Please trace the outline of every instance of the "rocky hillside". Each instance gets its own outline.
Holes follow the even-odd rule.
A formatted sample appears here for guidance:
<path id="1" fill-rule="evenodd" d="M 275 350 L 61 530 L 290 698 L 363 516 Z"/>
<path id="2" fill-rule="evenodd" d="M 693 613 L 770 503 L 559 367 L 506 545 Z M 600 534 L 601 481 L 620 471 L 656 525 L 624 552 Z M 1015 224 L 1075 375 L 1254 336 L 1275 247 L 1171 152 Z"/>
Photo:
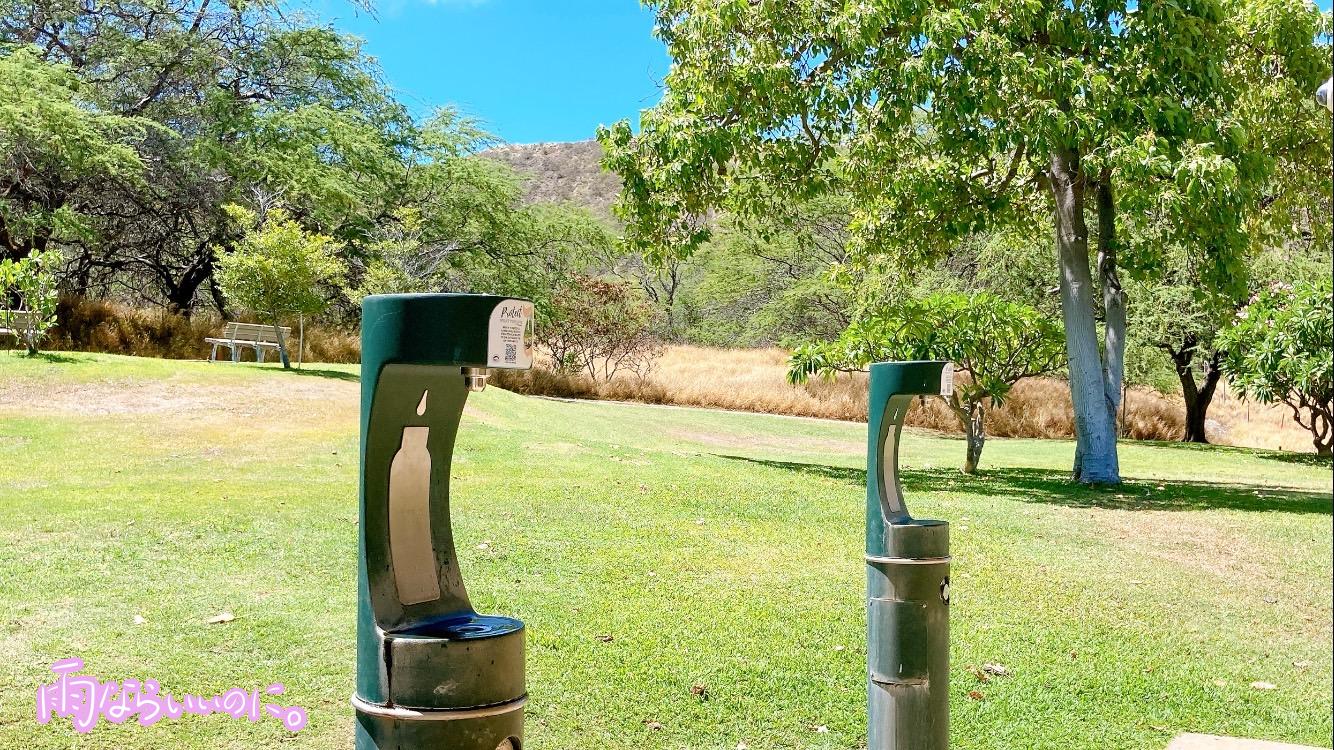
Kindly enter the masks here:
<path id="1" fill-rule="evenodd" d="M 577 142 L 501 146 L 485 151 L 483 155 L 506 164 L 527 177 L 527 198 L 534 202 L 571 203 L 591 209 L 597 216 L 612 219 L 611 207 L 620 189 L 620 182 L 617 177 L 602 170 L 599 163 L 602 154 L 601 147 L 595 140 Z"/>

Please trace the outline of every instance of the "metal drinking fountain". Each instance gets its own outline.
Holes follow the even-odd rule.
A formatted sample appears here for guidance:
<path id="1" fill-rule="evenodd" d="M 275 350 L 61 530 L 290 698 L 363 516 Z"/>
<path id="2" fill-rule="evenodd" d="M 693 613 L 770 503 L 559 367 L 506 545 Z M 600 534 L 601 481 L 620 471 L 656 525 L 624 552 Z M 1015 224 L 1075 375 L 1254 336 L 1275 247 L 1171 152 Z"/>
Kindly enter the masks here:
<path id="1" fill-rule="evenodd" d="M 949 543 L 947 522 L 912 518 L 907 510 L 900 485 L 898 459 L 901 430 L 913 397 L 951 394 L 954 366 L 944 361 L 875 363 L 870 368 L 866 541 L 868 645 L 868 750 L 946 750 L 948 746 L 948 671 Z"/>
<path id="2" fill-rule="evenodd" d="M 526 369 L 532 365 L 532 302 L 486 295 L 373 295 L 363 301 L 359 569 L 355 745 L 361 750 L 521 750 L 525 696 L 523 622 L 510 617 L 478 614 L 470 603 L 459 566 L 450 522 L 449 485 L 452 451 L 468 392 L 483 389 L 490 368 Z"/>

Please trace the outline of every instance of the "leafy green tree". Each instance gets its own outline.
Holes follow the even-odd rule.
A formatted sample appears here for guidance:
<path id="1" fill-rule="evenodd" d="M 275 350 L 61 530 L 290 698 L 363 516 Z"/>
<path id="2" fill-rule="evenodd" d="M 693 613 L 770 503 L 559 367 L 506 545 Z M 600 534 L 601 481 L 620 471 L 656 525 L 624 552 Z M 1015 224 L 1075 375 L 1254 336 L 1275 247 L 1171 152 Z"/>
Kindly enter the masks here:
<path id="1" fill-rule="evenodd" d="M 16 332 L 18 340 L 25 346 L 29 355 L 37 355 L 40 345 L 50 329 L 56 325 L 56 311 L 58 299 L 56 271 L 62 261 L 57 250 L 38 250 L 17 261 L 9 258 L 0 259 L 0 301 L 11 299 L 18 301 L 11 309 L 0 302 L 0 326 Z"/>
<path id="2" fill-rule="evenodd" d="M 1309 274 L 1302 263 L 1311 255 L 1324 256 L 1326 269 L 1314 275 L 1328 276 L 1328 251 L 1331 235 L 1331 122 L 1327 113 L 1312 105 L 1301 77 L 1274 73 L 1301 67 L 1308 47 L 1275 41 L 1274 37 L 1308 30 L 1302 23 L 1293 29 L 1275 25 L 1264 5 L 1239 5 L 1231 21 L 1236 29 L 1222 73 L 1235 95 L 1220 118 L 1233 121 L 1245 137 L 1245 149 L 1265 160 L 1268 168 L 1237 207 L 1246 240 L 1235 261 L 1252 281 L 1270 279 L 1297 280 Z M 1196 246 L 1194 238 L 1162 224 L 1177 221 L 1175 213 L 1150 204 L 1127 214 L 1123 234 L 1140 266 L 1132 306 L 1130 339 L 1145 360 L 1149 346 L 1166 354 L 1180 383 L 1186 413 L 1184 441 L 1206 443 L 1206 414 L 1221 376 L 1223 352 L 1215 344 L 1216 335 L 1246 302 L 1246 287 L 1211 283 L 1207 249 Z"/>
<path id="3" fill-rule="evenodd" d="M 138 184 L 144 166 L 132 144 L 144 133 L 144 121 L 103 112 L 89 99 L 87 88 L 68 66 L 44 62 L 33 47 L 6 48 L 0 47 L 0 257 L 16 261 L 52 246 L 53 241 L 78 237 L 86 228 L 87 216 L 69 202 L 68 185 L 96 179 L 111 179 Z"/>
<path id="4" fill-rule="evenodd" d="M 845 203 L 834 196 L 796 206 L 787 213 L 744 222 L 723 220 L 721 229 L 690 258 L 685 261 L 669 258 L 656 265 L 665 269 L 680 269 L 679 311 L 673 332 L 688 340 L 718 346 L 788 345 L 817 338 L 832 338 L 850 324 L 856 297 L 852 290 L 875 288 L 864 273 L 849 267 L 846 226 L 848 211 Z"/>
<path id="5" fill-rule="evenodd" d="M 237 304 L 254 312 L 274 328 L 283 368 L 290 368 L 287 346 L 280 324 L 284 318 L 299 314 L 312 315 L 325 309 L 330 304 L 325 290 L 342 282 L 346 269 L 344 262 L 338 257 L 339 245 L 332 237 L 306 231 L 282 209 L 271 209 L 261 222 L 255 214 L 240 206 L 227 206 L 228 212 L 244 231 L 243 238 L 231 252 L 219 252 L 217 263 L 218 282 L 224 294 Z"/>
<path id="6" fill-rule="evenodd" d="M 1231 108 L 1239 83 L 1224 73 L 1230 52 L 1240 41 L 1272 52 L 1285 64 L 1270 71 L 1308 90 L 1327 73 L 1328 47 L 1315 41 L 1322 22 L 1316 9 L 1297 0 L 1257 5 L 1208 0 L 1196 3 L 1044 0 L 1020 5 L 1004 0 L 924 6 L 903 0 L 851 3 L 812 0 L 784 3 L 657 0 L 657 30 L 674 60 L 661 103 L 641 116 L 639 135 L 625 122 L 600 131 L 608 166 L 621 175 L 625 185 L 619 209 L 628 222 L 630 243 L 660 254 L 697 245 L 708 237 L 710 210 L 756 216 L 786 202 L 840 190 L 853 196 L 855 211 L 849 226 L 861 254 L 887 253 L 909 267 L 939 256 L 960 238 L 998 226 L 1027 225 L 1044 213 L 1055 230 L 1056 260 L 1077 439 L 1074 479 L 1107 484 L 1120 481 L 1114 418 L 1121 399 L 1127 306 L 1120 279 L 1122 255 L 1149 247 L 1125 244 L 1117 230 L 1124 213 L 1156 210 L 1169 237 L 1190 237 L 1212 284 L 1242 286 L 1237 256 L 1246 241 L 1238 210 L 1265 176 L 1267 164 L 1251 147 Z M 1133 268 L 1153 266 L 1152 255 L 1126 258 Z"/>
<path id="7" fill-rule="evenodd" d="M 628 283 L 579 274 L 570 279 L 557 290 L 547 316 L 538 319 L 535 333 L 537 341 L 547 350 L 558 370 L 569 372 L 582 372 L 595 380 L 610 382 L 618 373 L 631 372 L 642 379 L 649 374 L 662 348 L 655 334 L 657 311 Z"/>
<path id="8" fill-rule="evenodd" d="M 1186 414 L 1183 442 L 1207 443 L 1206 424 L 1207 412 L 1223 374 L 1222 355 L 1215 342 L 1216 333 L 1223 328 L 1236 309 L 1233 296 L 1202 284 L 1187 265 L 1190 256 L 1176 252 L 1173 262 L 1153 279 L 1135 283 L 1129 287 L 1135 295 L 1130 310 L 1133 325 L 1130 334 L 1130 350 L 1142 360 L 1138 365 L 1142 368 L 1154 360 L 1153 349 L 1168 357 L 1179 384 Z"/>
<path id="9" fill-rule="evenodd" d="M 540 319 L 552 314 L 562 291 L 577 277 L 609 262 L 616 242 L 608 230 L 585 210 L 549 205 L 520 206 L 517 194 L 490 205 L 491 217 L 483 225 L 462 230 L 455 222 L 443 222 L 438 214 L 428 217 L 416 206 L 400 208 L 386 221 L 369 245 L 357 281 L 348 292 L 354 299 L 368 294 L 426 292 L 485 292 L 533 299 Z"/>
<path id="10" fill-rule="evenodd" d="M 110 5 L 59 0 L 0 0 L 0 43 L 27 45 L 43 64 L 60 68 L 79 81 L 80 104 L 90 111 L 156 125 L 122 141 L 144 166 L 144 180 L 129 181 L 107 171 L 48 170 L 46 198 L 83 219 L 78 237 L 65 232 L 61 243 L 67 257 L 66 286 L 76 294 L 114 293 L 161 304 L 187 315 L 201 289 L 211 289 L 215 302 L 223 302 L 213 282 L 214 246 L 231 247 L 240 231 L 222 208 L 227 203 L 245 204 L 260 213 L 280 204 L 305 225 L 355 248 L 390 210 L 403 202 L 408 164 L 427 160 L 428 135 L 392 96 L 373 62 L 360 51 L 359 43 L 272 2 L 218 3 L 207 0 L 127 0 Z"/>
<path id="11" fill-rule="evenodd" d="M 1311 432 L 1317 453 L 1329 457 L 1334 440 L 1334 327 L 1334 287 L 1327 276 L 1323 281 L 1272 285 L 1259 293 L 1237 314 L 1233 325 L 1219 335 L 1219 345 L 1224 353 L 1224 366 L 1234 386 L 1247 397 L 1265 403 L 1283 403 L 1291 409 L 1295 421 Z"/>
<path id="12" fill-rule="evenodd" d="M 949 360 L 968 378 L 957 381 L 947 403 L 960 422 L 966 437 L 965 473 L 976 474 L 985 442 L 985 417 L 988 409 L 1001 406 L 1015 383 L 1024 378 L 1050 373 L 1059 366 L 1062 348 L 1061 331 L 1048 317 L 1025 305 L 1005 301 L 989 293 L 973 295 L 944 293 L 885 305 L 857 319 L 834 341 L 804 345 L 795 351 L 789 363 L 789 382 L 798 383 L 815 374 L 831 378 L 840 372 L 865 371 L 871 363 L 882 361 Z"/>

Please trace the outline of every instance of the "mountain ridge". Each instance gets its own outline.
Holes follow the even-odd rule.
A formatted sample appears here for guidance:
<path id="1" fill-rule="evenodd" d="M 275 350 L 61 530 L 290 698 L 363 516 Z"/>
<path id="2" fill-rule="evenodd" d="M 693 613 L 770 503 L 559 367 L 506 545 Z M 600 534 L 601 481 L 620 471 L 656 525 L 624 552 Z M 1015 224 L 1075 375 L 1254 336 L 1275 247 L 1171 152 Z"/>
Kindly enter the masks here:
<path id="1" fill-rule="evenodd" d="M 600 219 L 616 222 L 611 209 L 621 189 L 621 180 L 615 175 L 603 170 L 600 163 L 602 152 L 601 146 L 594 140 L 501 145 L 482 151 L 481 156 L 503 163 L 516 171 L 523 178 L 525 201 L 532 203 L 542 202 L 574 205 L 587 209 Z"/>

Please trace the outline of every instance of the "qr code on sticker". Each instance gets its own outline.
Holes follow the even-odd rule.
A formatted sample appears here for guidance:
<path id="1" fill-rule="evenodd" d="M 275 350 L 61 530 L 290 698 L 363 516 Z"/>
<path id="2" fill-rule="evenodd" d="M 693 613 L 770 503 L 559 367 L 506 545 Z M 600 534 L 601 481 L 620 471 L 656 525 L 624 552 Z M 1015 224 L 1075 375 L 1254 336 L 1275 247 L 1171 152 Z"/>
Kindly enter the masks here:
<path id="1" fill-rule="evenodd" d="M 505 361 L 512 362 L 517 360 L 517 344 L 505 344 Z"/>

